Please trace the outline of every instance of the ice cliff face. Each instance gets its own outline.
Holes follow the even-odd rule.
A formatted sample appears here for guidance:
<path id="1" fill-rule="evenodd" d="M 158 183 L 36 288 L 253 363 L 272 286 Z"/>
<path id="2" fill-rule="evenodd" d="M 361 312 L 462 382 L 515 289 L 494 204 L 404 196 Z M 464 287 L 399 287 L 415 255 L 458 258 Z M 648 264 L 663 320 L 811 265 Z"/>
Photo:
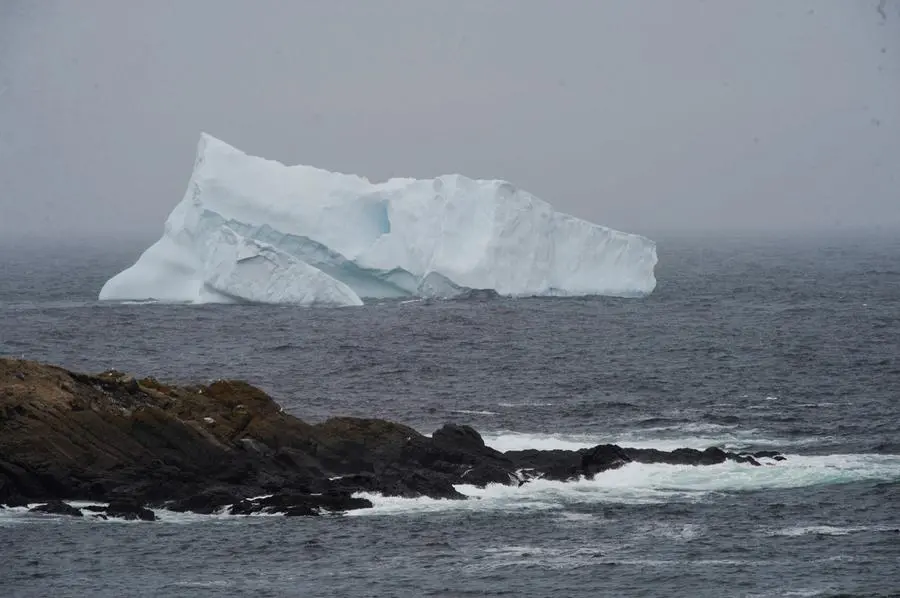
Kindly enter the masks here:
<path id="1" fill-rule="evenodd" d="M 100 291 L 100 300 L 155 300 L 171 302 L 245 302 L 356 306 L 366 299 L 418 296 L 448 298 L 470 289 L 492 289 L 507 296 L 574 295 L 643 296 L 655 289 L 656 244 L 644 237 L 619 232 L 554 211 L 550 205 L 504 181 L 475 181 L 456 174 L 429 180 L 395 179 L 376 184 L 357 176 L 329 172 L 307 166 L 290 166 L 248 155 L 204 133 L 201 137 L 188 191 L 166 221 L 163 237 L 143 253 L 136 263 L 107 282 Z"/>

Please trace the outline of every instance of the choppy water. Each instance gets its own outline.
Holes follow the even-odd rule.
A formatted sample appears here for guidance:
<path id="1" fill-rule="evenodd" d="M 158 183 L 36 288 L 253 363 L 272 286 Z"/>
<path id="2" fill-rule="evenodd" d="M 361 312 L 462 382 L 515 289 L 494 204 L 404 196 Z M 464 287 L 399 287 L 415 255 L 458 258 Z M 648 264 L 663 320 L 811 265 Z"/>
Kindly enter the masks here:
<path id="1" fill-rule="evenodd" d="M 448 420 L 472 424 L 497 448 L 588 446 L 600 442 L 657 447 L 779 448 L 790 460 L 774 467 L 631 465 L 588 482 L 566 484 L 538 482 L 518 488 L 462 488 L 472 499 L 466 502 L 373 498 L 375 509 L 315 519 L 209 517 L 164 513 L 161 524 L 77 521 L 0 510 L 0 596 L 170 596 L 174 595 L 343 596 L 741 596 L 888 595 L 900 593 L 900 237 L 661 239 L 658 289 L 649 299 L 529 300 L 482 302 L 390 302 L 350 309 L 305 309 L 253 306 L 108 305 L 94 301 L 103 281 L 133 260 L 144 244 L 53 245 L 34 252 L 22 244 L 0 243 L 0 354 L 40 359 L 83 370 L 119 369 L 181 381 L 236 377 L 259 383 L 295 415 L 313 421 L 340 414 L 388 417 L 429 432 Z"/>

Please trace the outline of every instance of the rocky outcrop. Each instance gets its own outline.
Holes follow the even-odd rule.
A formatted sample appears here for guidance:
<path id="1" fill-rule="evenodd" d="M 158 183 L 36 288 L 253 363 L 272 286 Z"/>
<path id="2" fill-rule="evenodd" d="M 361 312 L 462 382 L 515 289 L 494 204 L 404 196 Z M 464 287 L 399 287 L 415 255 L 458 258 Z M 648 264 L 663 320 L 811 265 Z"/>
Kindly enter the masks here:
<path id="1" fill-rule="evenodd" d="M 355 494 L 370 491 L 392 496 L 464 499 L 454 485 L 521 484 L 538 477 L 564 481 L 584 476 L 591 477 L 632 462 L 708 465 L 730 460 L 754 466 L 762 456 L 781 459 L 779 454 L 741 455 L 716 449 L 663 451 L 604 445 L 578 451 L 514 451 L 503 453 L 486 446 L 478 432 L 468 426 L 447 424 L 428 437 L 405 425 L 377 419 L 338 417 L 313 426 L 284 412 L 276 402 L 260 390 L 241 381 L 218 381 L 207 385 L 171 386 L 150 378 L 139 379 L 114 371 L 91 376 L 29 361 L 0 359 L 0 504 L 17 505 L 43 501 L 82 500 L 110 503 L 94 511 L 96 516 L 153 520 L 155 507 L 200 513 L 228 511 L 237 514 L 270 513 L 309 515 L 363 508 L 372 504 Z M 65 512 L 59 502 L 47 502 L 47 509 Z"/>
<path id="2" fill-rule="evenodd" d="M 29 509 L 29 512 L 38 513 L 63 515 L 77 517 L 83 517 L 82 511 L 62 501 L 56 500 L 47 503 L 38 505 Z"/>
<path id="3" fill-rule="evenodd" d="M 128 499 L 118 499 L 109 503 L 105 510 L 105 516 L 110 517 L 119 518 L 127 520 L 156 521 L 156 514 L 151 510 L 145 507 L 141 501 Z"/>

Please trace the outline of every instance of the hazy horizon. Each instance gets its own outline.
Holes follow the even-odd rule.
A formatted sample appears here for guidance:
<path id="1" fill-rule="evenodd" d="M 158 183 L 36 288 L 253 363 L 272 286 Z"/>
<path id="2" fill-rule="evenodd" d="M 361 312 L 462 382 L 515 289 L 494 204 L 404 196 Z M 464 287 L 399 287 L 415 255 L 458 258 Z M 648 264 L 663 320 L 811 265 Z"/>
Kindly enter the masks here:
<path id="1" fill-rule="evenodd" d="M 205 1 L 140 3 L 9 0 L 0 6 L 0 236 L 159 237 L 167 214 L 183 197 L 201 130 L 248 152 L 289 164 L 302 163 L 380 180 L 394 176 L 430 177 L 457 172 L 473 178 L 505 178 L 570 214 L 612 227 L 651 236 L 655 232 L 899 230 L 900 216 L 900 1 L 760 0 L 754 3 L 659 0 L 631 3 L 573 1 L 558 6 L 539 1 L 342 3 Z"/>

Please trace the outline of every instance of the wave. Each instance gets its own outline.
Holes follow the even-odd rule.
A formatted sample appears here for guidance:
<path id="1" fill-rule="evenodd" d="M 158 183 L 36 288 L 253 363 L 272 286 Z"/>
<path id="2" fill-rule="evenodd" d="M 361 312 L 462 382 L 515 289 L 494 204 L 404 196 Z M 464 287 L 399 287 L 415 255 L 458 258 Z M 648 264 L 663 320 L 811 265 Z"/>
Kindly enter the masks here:
<path id="1" fill-rule="evenodd" d="M 84 511 L 84 517 L 73 517 L 65 515 L 37 513 L 30 513 L 28 510 L 47 501 L 30 503 L 22 507 L 0 507 L 0 528 L 30 523 L 56 523 L 62 521 L 71 522 L 77 524 L 111 524 L 134 525 L 147 525 L 148 522 L 111 517 L 104 519 L 95 517 L 88 511 Z M 227 512 L 230 505 L 223 508 L 217 513 L 207 515 L 188 512 L 177 512 L 162 508 L 153 508 L 158 523 L 188 524 L 213 521 L 228 522 L 237 522 L 243 519 L 254 520 L 260 520 L 283 517 L 282 513 L 267 513 L 261 512 L 248 515 L 232 515 Z M 107 504 L 91 501 L 64 501 L 72 506 L 82 510 L 90 506 L 103 506 Z"/>
<path id="2" fill-rule="evenodd" d="M 702 450 L 713 446 L 732 451 L 762 450 L 767 449 L 782 450 L 788 447 L 803 447 L 827 443 L 834 438 L 826 436 L 812 436 L 808 434 L 788 439 L 766 437 L 765 432 L 755 428 L 739 428 L 737 424 L 692 422 L 654 426 L 638 429 L 600 435 L 596 434 L 571 434 L 527 433 L 502 430 L 482 433 L 485 443 L 501 452 L 533 448 L 545 450 L 559 449 L 576 450 L 607 443 L 636 448 L 650 448 L 669 451 L 681 448 L 693 448 Z"/>
<path id="3" fill-rule="evenodd" d="M 688 559 L 630 558 L 621 556 L 621 546 L 610 542 L 592 542 L 586 546 L 574 547 L 550 547 L 525 544 L 505 545 L 483 548 L 478 556 L 462 568 L 464 572 L 482 574 L 513 569 L 574 570 L 584 568 L 597 572 L 597 567 L 625 567 L 645 575 L 647 568 L 682 571 L 687 567 L 696 568 L 717 568 L 724 577 L 736 567 L 763 572 L 775 566 L 783 567 L 796 563 L 783 555 L 779 558 L 692 558 Z M 796 597 L 833 596 L 839 592 L 835 587 L 824 587 L 818 588 L 803 588 L 789 589 L 782 587 L 775 594 L 753 594 L 757 596 L 792 596 Z M 818 563 L 833 563 L 833 558 L 814 559 L 809 562 Z M 851 562 L 856 559 L 845 558 Z"/>
<path id="4" fill-rule="evenodd" d="M 796 526 L 780 529 L 770 533 L 771 536 L 779 536 L 798 537 L 810 535 L 819 535 L 840 536 L 858 533 L 872 532 L 881 533 L 896 533 L 900 531 L 897 527 L 873 526 L 859 526 L 843 527 L 824 525 L 812 525 L 808 526 Z"/>
<path id="5" fill-rule="evenodd" d="M 482 437 L 486 445 L 502 452 L 513 450 L 524 450 L 528 449 L 551 450 L 555 449 L 572 450 L 592 447 L 603 442 L 596 437 L 587 435 L 571 435 L 563 436 L 548 434 L 533 434 L 513 432 L 498 432 L 494 433 L 482 433 Z"/>
<path id="6" fill-rule="evenodd" d="M 792 456 L 774 466 L 751 467 L 732 462 L 702 467 L 631 463 L 617 470 L 605 472 L 594 479 L 565 482 L 534 480 L 522 486 L 489 485 L 485 489 L 461 484 L 456 488 L 470 500 L 451 500 L 387 497 L 373 493 L 356 494 L 373 502 L 372 508 L 348 512 L 352 516 L 441 512 L 564 510 L 573 506 L 598 503 L 653 504 L 677 501 L 695 502 L 703 500 L 716 493 L 757 491 L 798 488 L 870 480 L 900 480 L 900 456 L 869 454 L 837 454 L 821 456 Z"/>
<path id="7" fill-rule="evenodd" d="M 798 488 L 866 481 L 900 482 L 900 455 L 836 454 L 820 456 L 793 455 L 773 466 L 752 467 L 731 461 L 711 466 L 684 466 L 631 463 L 619 469 L 605 472 L 592 480 L 561 482 L 537 479 L 521 486 L 491 485 L 483 488 L 467 485 L 455 486 L 468 500 L 387 497 L 376 493 L 358 493 L 354 495 L 369 499 L 374 507 L 347 512 L 346 516 L 362 516 L 456 512 L 465 513 L 491 511 L 508 512 L 559 511 L 565 519 L 576 520 L 591 516 L 576 512 L 580 506 L 602 504 L 653 504 L 703 501 L 716 494 Z M 161 523 L 189 523 L 215 521 L 257 521 L 283 516 L 279 514 L 229 515 L 225 507 L 219 514 L 202 515 L 153 509 Z M 28 513 L 27 507 L 0 509 L 0 527 L 30 522 L 59 521 L 117 523 L 140 525 L 144 522 L 129 522 L 114 518 L 104 521 L 86 515 L 83 519 Z M 855 528 L 838 528 L 810 526 L 788 528 L 773 533 L 779 535 L 829 534 L 838 535 L 864 530 Z M 80 509 L 97 503 L 76 501 L 69 503 Z M 696 534 L 699 530 L 679 530 L 682 535 Z"/>

